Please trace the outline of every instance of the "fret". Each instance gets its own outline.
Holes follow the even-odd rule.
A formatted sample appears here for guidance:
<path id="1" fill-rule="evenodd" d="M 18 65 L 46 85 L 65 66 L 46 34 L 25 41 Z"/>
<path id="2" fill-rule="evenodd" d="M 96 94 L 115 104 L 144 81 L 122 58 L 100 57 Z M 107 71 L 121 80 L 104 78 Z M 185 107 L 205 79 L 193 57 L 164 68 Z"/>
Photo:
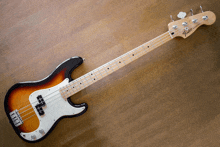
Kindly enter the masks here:
<path id="1" fill-rule="evenodd" d="M 139 48 L 135 48 L 134 50 L 136 54 L 136 55 L 139 59 L 140 55 L 139 57 L 137 50 Z"/>
<path id="2" fill-rule="evenodd" d="M 129 58 L 130 58 L 131 62 L 133 61 L 131 57 L 130 56 L 129 52 L 125 54 L 128 54 Z"/>
<path id="3" fill-rule="evenodd" d="M 164 43 L 159 35 L 160 40 L 162 43 L 163 45 Z"/>
<path id="4" fill-rule="evenodd" d="M 86 87 L 82 78 L 81 76 L 81 79 L 79 78 L 82 82 L 80 83 L 82 83 L 84 88 L 86 88 Z"/>
<path id="5" fill-rule="evenodd" d="M 92 82 L 94 82 L 92 77 L 91 76 L 90 72 L 89 75 Z"/>
<path id="6" fill-rule="evenodd" d="M 147 51 L 145 47 L 144 46 L 143 44 L 142 47 L 145 52 L 146 54 L 147 52 Z"/>
<path id="7" fill-rule="evenodd" d="M 106 71 L 106 67 L 103 68 L 107 74 L 108 75 L 109 74 L 107 70 Z"/>
<path id="8" fill-rule="evenodd" d="M 103 71 L 103 67 L 102 66 L 96 69 L 100 72 L 99 73 L 103 79 L 105 76 L 106 76 L 104 72 Z"/>
<path id="9" fill-rule="evenodd" d="M 73 82 L 72 89 L 76 88 L 75 89 L 77 90 L 78 89 L 76 85 L 75 86 L 75 82 Z"/>
<path id="10" fill-rule="evenodd" d="M 155 48 L 153 44 L 152 45 L 152 41 L 150 41 L 150 43 L 153 47 L 153 50 Z"/>
<path id="11" fill-rule="evenodd" d="M 125 66 L 126 64 L 123 59 L 121 55 L 120 57 L 121 59 L 124 64 Z"/>
<path id="12" fill-rule="evenodd" d="M 117 66 L 119 70 L 119 68 L 120 68 L 118 64 L 117 63 L 117 61 L 114 61 L 114 62 Z"/>
<path id="13" fill-rule="evenodd" d="M 90 73 L 87 73 L 86 75 L 88 79 L 89 84 L 91 84 L 95 81 L 93 81 L 91 75 L 90 77 Z"/>
<path id="14" fill-rule="evenodd" d="M 76 82 L 77 82 L 80 89 L 81 89 L 81 85 L 80 87 L 81 83 L 81 82 L 79 78 L 78 77 L 78 81 L 76 78 Z"/>
<path id="15" fill-rule="evenodd" d="M 102 65 L 104 66 L 101 66 L 101 71 L 103 72 L 101 72 L 104 76 L 104 77 L 109 75 L 108 70 L 107 72 L 106 68 L 107 70 L 106 65 Z"/>
<path id="16" fill-rule="evenodd" d="M 114 73 L 113 67 L 112 69 L 110 62 L 108 63 Z"/>
<path id="17" fill-rule="evenodd" d="M 94 71 L 93 73 L 95 76 L 98 81 L 99 79 L 96 75 Z M 94 78 L 94 80 L 95 80 L 95 79 Z"/>
<path id="18" fill-rule="evenodd" d="M 70 92 L 74 92 L 73 89 L 72 87 L 71 89 L 71 83 L 69 87 L 68 88 L 68 89 Z"/>
<path id="19" fill-rule="evenodd" d="M 129 55 L 129 54 L 126 53 L 122 55 L 124 61 L 126 65 L 130 63 L 131 61 L 130 62 L 131 59 Z"/>
<path id="20" fill-rule="evenodd" d="M 85 78 L 87 83 L 89 84 L 87 85 L 91 85 L 88 83 L 88 81 L 85 75 L 84 74 L 84 78 Z"/>

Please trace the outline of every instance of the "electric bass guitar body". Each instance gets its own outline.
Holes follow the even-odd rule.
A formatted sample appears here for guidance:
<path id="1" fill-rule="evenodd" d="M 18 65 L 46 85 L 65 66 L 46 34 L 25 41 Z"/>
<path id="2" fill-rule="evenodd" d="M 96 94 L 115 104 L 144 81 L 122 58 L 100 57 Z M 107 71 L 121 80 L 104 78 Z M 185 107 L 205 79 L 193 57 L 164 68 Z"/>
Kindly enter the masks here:
<path id="1" fill-rule="evenodd" d="M 100 80 L 146 54 L 176 37 L 188 38 L 196 29 L 202 25 L 210 25 L 214 23 L 216 19 L 216 17 L 214 13 L 210 11 L 203 12 L 201 13 L 184 18 L 187 14 L 181 11 L 178 15 L 179 19 L 168 24 L 168 31 L 151 40 L 120 56 L 97 68 L 74 80 L 71 78 L 71 74 L 74 69 L 84 62 L 81 57 L 74 57 L 67 60 L 60 64 L 49 76 L 42 80 L 33 82 L 18 83 L 10 88 L 6 95 L 4 104 L 6 113 L 12 126 L 17 134 L 24 140 L 30 142 L 34 142 L 39 141 L 46 137 L 55 126 L 60 119 L 64 117 L 69 117 L 78 116 L 82 114 L 86 111 L 88 106 L 84 103 L 77 105 L 72 103 L 69 97 L 74 94 Z"/>
<path id="2" fill-rule="evenodd" d="M 63 99 L 59 91 L 60 87 L 64 87 L 72 81 L 71 74 L 74 69 L 84 62 L 81 57 L 74 57 L 65 61 L 58 66 L 50 75 L 43 79 L 39 81 L 19 83 L 16 84 L 9 89 L 6 95 L 4 105 L 6 114 L 7 114 L 9 121 L 20 138 L 28 142 L 36 142 L 41 140 L 45 138 L 52 130 L 61 118 L 70 117 L 78 116 L 82 114 L 86 111 L 88 107 L 86 103 L 79 104 L 77 105 L 71 102 L 70 98 Z"/>

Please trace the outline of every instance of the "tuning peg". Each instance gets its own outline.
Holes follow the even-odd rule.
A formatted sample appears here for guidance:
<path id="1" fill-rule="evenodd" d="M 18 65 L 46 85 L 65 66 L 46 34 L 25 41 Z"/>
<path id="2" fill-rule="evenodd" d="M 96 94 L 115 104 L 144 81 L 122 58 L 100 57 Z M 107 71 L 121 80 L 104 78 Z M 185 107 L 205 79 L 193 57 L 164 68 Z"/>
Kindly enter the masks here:
<path id="1" fill-rule="evenodd" d="M 191 8 L 190 12 L 191 10 L 191 14 L 193 17 L 193 10 Z"/>
<path id="2" fill-rule="evenodd" d="M 203 12 L 203 10 L 201 5 L 200 7 L 202 14 Z"/>
<path id="3" fill-rule="evenodd" d="M 172 15 L 170 15 L 171 20 L 174 21 L 174 18 L 173 20 Z"/>

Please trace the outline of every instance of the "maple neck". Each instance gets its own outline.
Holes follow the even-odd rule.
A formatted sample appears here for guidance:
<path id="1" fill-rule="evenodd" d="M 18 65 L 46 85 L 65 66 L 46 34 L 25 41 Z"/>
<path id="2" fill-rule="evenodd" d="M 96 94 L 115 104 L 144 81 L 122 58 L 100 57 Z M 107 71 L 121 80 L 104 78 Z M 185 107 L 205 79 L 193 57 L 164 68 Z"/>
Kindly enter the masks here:
<path id="1" fill-rule="evenodd" d="M 128 64 L 144 55 L 158 47 L 167 42 L 173 38 L 169 31 L 147 42 L 128 52 L 122 55 L 99 67 L 80 77 L 71 82 L 59 90 L 62 96 L 65 100 L 72 95 L 76 93 L 89 86 L 98 81 Z"/>

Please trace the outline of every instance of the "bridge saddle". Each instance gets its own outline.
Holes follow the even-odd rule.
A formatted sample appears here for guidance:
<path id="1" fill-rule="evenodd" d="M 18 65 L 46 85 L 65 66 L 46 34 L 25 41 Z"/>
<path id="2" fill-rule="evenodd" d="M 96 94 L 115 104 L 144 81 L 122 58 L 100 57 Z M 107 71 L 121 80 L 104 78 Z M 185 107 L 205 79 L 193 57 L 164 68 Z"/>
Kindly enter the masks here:
<path id="1" fill-rule="evenodd" d="M 23 121 L 17 109 L 9 113 L 10 116 L 15 126 L 17 127 L 23 124 Z"/>

